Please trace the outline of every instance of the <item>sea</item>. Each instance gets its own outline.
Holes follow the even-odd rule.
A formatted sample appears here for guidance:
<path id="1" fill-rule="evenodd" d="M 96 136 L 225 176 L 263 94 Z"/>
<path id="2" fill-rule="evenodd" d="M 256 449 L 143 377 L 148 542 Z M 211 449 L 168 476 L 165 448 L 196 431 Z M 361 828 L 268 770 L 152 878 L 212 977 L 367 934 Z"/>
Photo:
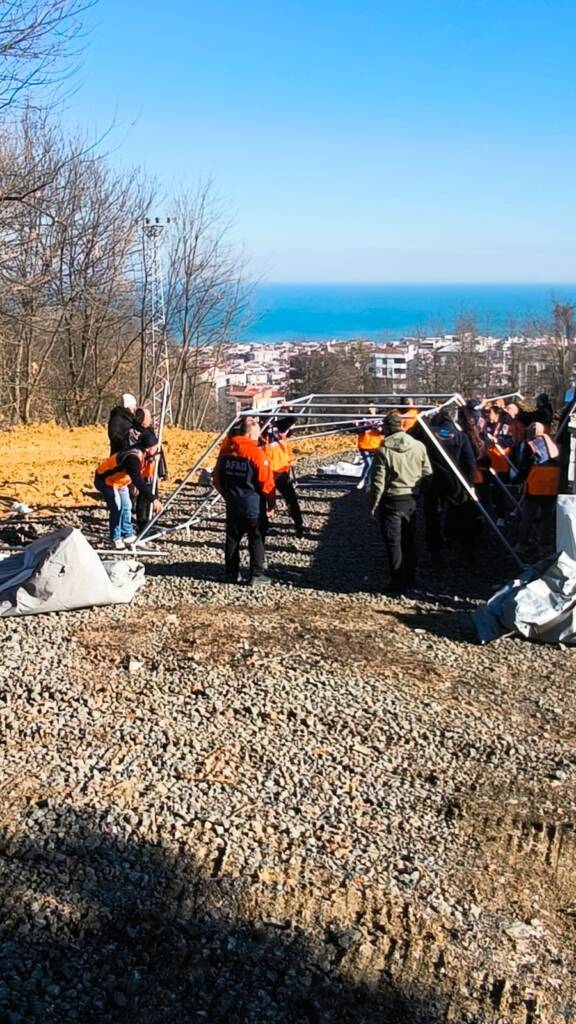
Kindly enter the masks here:
<path id="1" fill-rule="evenodd" d="M 576 284 L 324 284 L 260 283 L 254 287 L 246 317 L 246 324 L 239 333 L 238 340 L 249 342 L 276 342 L 360 338 L 375 341 L 389 341 L 416 334 L 451 334 L 460 316 L 474 316 L 480 333 L 491 335 L 516 334 L 534 329 L 534 325 L 549 318 L 553 302 L 576 303 Z"/>

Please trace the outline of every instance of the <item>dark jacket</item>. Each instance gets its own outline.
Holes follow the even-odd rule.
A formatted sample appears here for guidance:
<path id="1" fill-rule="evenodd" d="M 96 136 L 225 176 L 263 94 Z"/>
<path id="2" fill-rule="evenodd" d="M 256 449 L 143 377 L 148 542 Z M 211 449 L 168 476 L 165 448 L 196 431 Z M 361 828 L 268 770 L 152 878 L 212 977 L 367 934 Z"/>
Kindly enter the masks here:
<path id="1" fill-rule="evenodd" d="M 440 445 L 471 486 L 475 478 L 476 462 L 473 449 L 469 437 L 449 419 L 442 419 L 430 424 L 430 428 Z M 439 496 L 455 502 L 461 502 L 468 499 L 468 493 L 434 443 L 426 434 L 422 439 L 425 443 L 433 468 L 435 489 Z"/>
<path id="2" fill-rule="evenodd" d="M 213 473 L 213 484 L 224 498 L 228 506 L 250 515 L 257 515 L 264 499 L 269 508 L 274 507 L 275 497 L 274 476 L 266 452 L 256 441 L 242 435 L 227 439 L 222 448 Z"/>
<path id="3" fill-rule="evenodd" d="M 131 439 L 129 436 L 131 429 L 139 432 L 141 428 L 137 425 L 133 416 L 130 411 L 122 407 L 118 406 L 111 410 L 108 425 L 108 433 L 110 444 L 111 453 L 114 454 L 128 447 L 131 441 L 134 442 L 134 434 Z"/>

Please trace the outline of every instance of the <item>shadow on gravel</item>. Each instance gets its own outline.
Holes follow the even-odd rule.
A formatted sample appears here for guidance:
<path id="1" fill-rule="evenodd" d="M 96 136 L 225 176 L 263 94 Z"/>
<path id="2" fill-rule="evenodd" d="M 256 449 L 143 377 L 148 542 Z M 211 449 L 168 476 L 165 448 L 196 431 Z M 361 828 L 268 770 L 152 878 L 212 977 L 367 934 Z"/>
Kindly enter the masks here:
<path id="1" fill-rule="evenodd" d="M 451 610 L 444 607 L 434 609 L 418 610 L 414 612 L 404 612 L 393 610 L 388 613 L 412 629 L 421 629 L 430 634 L 450 640 L 477 646 L 479 643 L 472 619 L 471 610 Z"/>
<path id="2" fill-rule="evenodd" d="M 224 583 L 225 579 L 225 571 L 223 562 L 194 561 L 193 559 L 184 561 L 152 562 L 146 564 L 146 575 L 152 577 L 180 577 Z"/>
<path id="3" fill-rule="evenodd" d="M 376 523 L 369 518 L 367 495 L 354 489 L 344 495 L 338 494 L 331 497 L 330 513 L 321 529 L 310 570 L 304 574 L 303 585 L 338 593 L 381 593 L 387 581 L 386 559 L 379 529 Z"/>
<path id="4" fill-rule="evenodd" d="M 289 920 L 244 922 L 237 910 L 243 897 L 243 885 L 220 874 L 221 854 L 202 876 L 190 855 L 182 849 L 177 856 L 130 833 L 130 825 L 104 811 L 99 818 L 73 808 L 39 802 L 27 809 L 26 835 L 3 837 L 0 843 L 0 1021 L 4 1024 L 186 1024 L 196 1021 L 233 1024 L 433 1024 L 446 1018 L 446 1000 L 433 991 L 408 992 L 392 986 L 384 970 L 378 989 L 350 983 L 344 975 L 354 941 L 348 933 L 327 933 L 315 942 Z"/>
<path id="5" fill-rule="evenodd" d="M 306 576 L 305 585 L 340 593 L 382 593 L 389 581 L 387 561 L 379 524 L 369 517 L 368 500 L 365 493 L 354 490 L 346 494 L 333 496 L 329 515 L 320 532 L 312 566 Z M 485 529 L 474 560 L 464 550 L 448 540 L 445 541 L 441 565 L 433 565 L 425 541 L 423 508 L 420 504 L 417 514 L 417 547 L 418 557 L 417 586 L 424 592 L 427 600 L 444 603 L 455 598 L 477 600 L 485 600 L 516 573 L 515 566 L 500 544 Z"/>

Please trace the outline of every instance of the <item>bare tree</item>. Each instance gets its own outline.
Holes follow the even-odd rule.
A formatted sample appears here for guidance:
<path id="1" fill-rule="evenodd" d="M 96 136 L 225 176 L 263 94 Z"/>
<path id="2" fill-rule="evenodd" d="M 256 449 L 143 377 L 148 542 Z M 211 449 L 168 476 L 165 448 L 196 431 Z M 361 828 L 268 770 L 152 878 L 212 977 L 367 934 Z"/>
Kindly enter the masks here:
<path id="1" fill-rule="evenodd" d="M 353 394 L 377 391 L 371 367 L 372 345 L 360 342 L 353 342 L 333 347 L 324 344 L 316 350 L 295 356 L 291 361 L 291 397 L 312 393 L 321 394 L 348 393 Z M 385 386 L 379 381 L 379 387 Z"/>
<path id="2" fill-rule="evenodd" d="M 82 16 L 96 0 L 0 0 L 0 111 L 29 98 L 31 91 L 53 87 L 71 74 L 79 54 L 78 46 L 82 25 Z"/>
<path id="3" fill-rule="evenodd" d="M 214 194 L 212 185 L 208 183 L 200 186 L 196 191 L 182 194 L 174 201 L 172 222 L 167 251 L 166 329 L 169 333 L 172 355 L 171 365 L 174 422 L 182 426 L 200 428 L 204 426 L 216 400 L 214 380 L 222 347 L 241 326 L 241 318 L 249 294 L 244 279 L 244 261 L 231 240 L 231 224 Z"/>
<path id="4" fill-rule="evenodd" d="M 534 395 L 539 391 L 548 392 L 553 401 L 558 405 L 562 404 L 566 388 L 573 382 L 576 369 L 575 317 L 576 307 L 572 304 L 553 299 L 551 303 L 550 317 L 530 321 L 523 329 L 528 342 L 516 355 L 516 367 L 515 372 L 522 385 L 522 389 Z"/>
<path id="5" fill-rule="evenodd" d="M 574 316 L 576 308 L 574 304 L 554 302 L 552 307 L 553 327 L 552 337 L 553 353 L 553 377 L 554 399 L 561 405 L 567 387 L 573 382 L 576 351 L 575 346 L 575 329 Z"/>
<path id="6" fill-rule="evenodd" d="M 17 175 L 29 161 L 43 163 L 50 185 L 42 189 L 42 201 L 0 206 L 0 350 L 6 357 L 2 399 L 12 421 L 27 421 L 32 417 L 57 416 L 71 424 L 97 421 L 121 380 L 123 389 L 136 386 L 138 343 L 141 334 L 138 313 L 139 282 L 137 276 L 140 225 L 152 198 L 149 187 L 138 172 L 114 173 L 101 156 L 83 155 L 81 140 L 65 138 L 58 129 L 26 116 L 9 149 L 0 150 L 0 174 L 6 164 Z"/>

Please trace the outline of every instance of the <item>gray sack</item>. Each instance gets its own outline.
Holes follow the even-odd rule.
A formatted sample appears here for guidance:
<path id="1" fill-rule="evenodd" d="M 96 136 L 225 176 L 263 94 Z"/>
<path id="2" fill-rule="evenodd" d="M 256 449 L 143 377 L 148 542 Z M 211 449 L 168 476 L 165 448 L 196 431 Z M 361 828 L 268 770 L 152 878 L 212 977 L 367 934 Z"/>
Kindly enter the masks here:
<path id="1" fill-rule="evenodd" d="M 102 561 L 80 530 L 68 526 L 43 536 L 25 547 L 21 552 L 0 561 L 0 616 L 23 615 L 62 611 L 93 606 L 130 603 L 136 592 L 144 584 L 144 565 L 134 560 Z"/>
<path id="2" fill-rule="evenodd" d="M 473 614 L 473 619 L 480 642 L 485 643 L 505 635 L 518 635 L 537 642 L 576 645 L 576 562 L 563 551 L 552 560 L 526 569 L 522 576 L 503 588 Z"/>

